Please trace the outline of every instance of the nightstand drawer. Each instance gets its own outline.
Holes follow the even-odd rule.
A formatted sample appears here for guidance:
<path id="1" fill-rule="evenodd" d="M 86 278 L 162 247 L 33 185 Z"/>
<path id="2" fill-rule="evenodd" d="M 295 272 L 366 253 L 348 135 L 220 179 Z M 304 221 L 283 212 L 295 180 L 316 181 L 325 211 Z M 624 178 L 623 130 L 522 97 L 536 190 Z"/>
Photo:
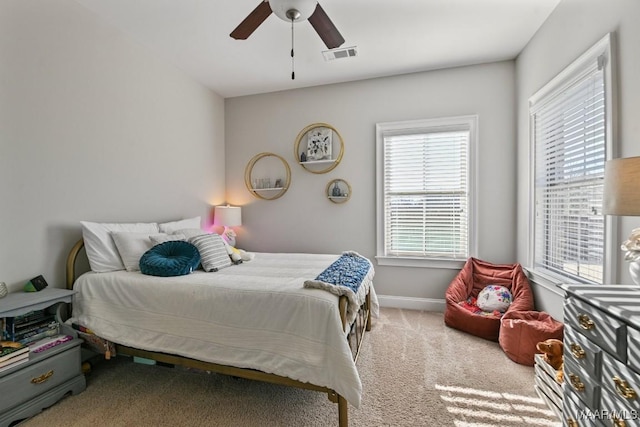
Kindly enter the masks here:
<path id="1" fill-rule="evenodd" d="M 586 371 L 592 378 L 599 378 L 601 370 L 602 350 L 594 344 L 589 341 L 586 337 L 575 331 L 570 325 L 565 325 L 564 332 L 564 356 L 565 360 L 571 360 Z"/>
<path id="2" fill-rule="evenodd" d="M 47 352 L 43 352 L 36 356 L 32 353 L 29 357 L 36 357 L 41 360 L 26 365 L 22 368 L 13 373 L 0 378 L 0 390 L 10 390 L 10 392 L 3 393 L 3 397 L 0 401 L 0 413 L 12 407 L 25 402 L 59 385 L 81 373 L 80 340 L 73 340 L 68 343 L 62 344 L 60 349 L 50 349 L 48 352 L 59 352 L 49 357 L 45 357 Z"/>
<path id="3" fill-rule="evenodd" d="M 624 323 L 601 310 L 578 299 L 571 297 L 566 300 L 564 312 L 565 323 L 597 345 L 607 352 L 615 356 L 624 363 L 627 359 L 627 327 Z"/>

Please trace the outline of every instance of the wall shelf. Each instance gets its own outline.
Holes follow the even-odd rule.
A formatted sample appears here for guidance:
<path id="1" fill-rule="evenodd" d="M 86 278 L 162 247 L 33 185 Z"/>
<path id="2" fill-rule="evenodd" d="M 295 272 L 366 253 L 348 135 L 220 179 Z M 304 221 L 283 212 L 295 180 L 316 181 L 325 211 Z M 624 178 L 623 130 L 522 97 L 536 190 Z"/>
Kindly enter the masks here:
<path id="1" fill-rule="evenodd" d="M 346 180 L 338 178 L 339 179 L 334 179 L 329 182 L 326 187 L 325 192 L 326 197 L 333 203 L 339 204 L 347 202 L 350 198 L 352 193 L 352 189 L 350 185 Z"/>
<path id="2" fill-rule="evenodd" d="M 245 169 L 245 185 L 247 189 L 254 197 L 265 200 L 274 200 L 283 196 L 289 188 L 291 180 L 291 171 L 288 164 L 284 158 L 276 154 L 267 152 L 263 152 L 255 156 L 250 160 Z M 282 186 L 272 187 L 258 188 L 254 185 L 253 172 L 255 165 L 260 161 L 269 158 L 274 158 L 280 161 L 285 171 L 285 178 Z"/>
<path id="3" fill-rule="evenodd" d="M 344 153 L 344 142 L 339 132 L 332 126 L 326 123 L 315 123 L 307 126 L 297 135 L 294 146 L 294 157 L 301 166 L 308 171 L 315 174 L 324 174 L 336 168 L 341 161 Z"/>

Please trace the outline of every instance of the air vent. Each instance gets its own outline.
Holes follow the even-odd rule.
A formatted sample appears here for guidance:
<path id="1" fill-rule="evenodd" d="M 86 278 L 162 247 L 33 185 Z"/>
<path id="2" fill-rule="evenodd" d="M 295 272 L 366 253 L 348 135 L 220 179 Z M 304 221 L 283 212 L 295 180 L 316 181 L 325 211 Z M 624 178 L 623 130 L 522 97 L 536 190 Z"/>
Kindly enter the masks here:
<path id="1" fill-rule="evenodd" d="M 324 57 L 325 61 L 331 61 L 337 59 L 348 58 L 357 56 L 357 49 L 356 45 L 351 47 L 343 48 L 339 48 L 328 50 L 322 52 Z"/>

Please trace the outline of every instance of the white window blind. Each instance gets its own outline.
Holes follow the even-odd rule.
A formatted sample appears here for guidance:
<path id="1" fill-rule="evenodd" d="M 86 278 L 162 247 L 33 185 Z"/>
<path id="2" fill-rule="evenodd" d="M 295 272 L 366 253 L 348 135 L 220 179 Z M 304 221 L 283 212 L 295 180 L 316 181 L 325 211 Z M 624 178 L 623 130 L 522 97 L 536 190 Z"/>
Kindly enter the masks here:
<path id="1" fill-rule="evenodd" d="M 469 183 L 468 153 L 470 134 L 468 128 L 443 131 L 429 131 L 421 130 L 415 133 L 383 133 L 384 155 L 384 192 L 383 196 L 384 222 L 384 256 L 460 259 L 467 259 L 469 252 Z"/>
<path id="2" fill-rule="evenodd" d="M 570 84 L 542 98 L 531 110 L 532 135 L 534 140 L 534 197 L 535 206 L 534 269 L 566 281 L 604 283 L 605 220 L 602 210 L 604 166 L 606 158 L 606 106 L 603 56 L 584 66 Z"/>

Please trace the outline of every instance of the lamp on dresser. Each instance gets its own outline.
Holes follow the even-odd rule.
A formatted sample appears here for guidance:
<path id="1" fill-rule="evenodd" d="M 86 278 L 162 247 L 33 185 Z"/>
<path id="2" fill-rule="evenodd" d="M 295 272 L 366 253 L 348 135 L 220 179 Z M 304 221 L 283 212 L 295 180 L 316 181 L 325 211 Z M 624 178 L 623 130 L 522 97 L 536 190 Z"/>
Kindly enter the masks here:
<path id="1" fill-rule="evenodd" d="M 640 216 L 640 193 L 638 189 L 640 185 L 640 157 L 634 157 L 613 159 L 605 162 L 603 214 L 622 216 Z M 635 228 L 628 239 L 622 244 L 621 249 L 626 251 L 625 260 L 629 261 L 629 269 L 632 279 L 636 285 L 640 285 L 640 228 Z"/>
<path id="2" fill-rule="evenodd" d="M 242 208 L 228 205 L 223 206 L 216 206 L 214 210 L 214 226 L 224 226 L 223 237 L 231 246 L 235 246 L 236 242 L 235 241 L 236 233 L 231 227 L 242 226 L 241 217 L 241 209 Z"/>

